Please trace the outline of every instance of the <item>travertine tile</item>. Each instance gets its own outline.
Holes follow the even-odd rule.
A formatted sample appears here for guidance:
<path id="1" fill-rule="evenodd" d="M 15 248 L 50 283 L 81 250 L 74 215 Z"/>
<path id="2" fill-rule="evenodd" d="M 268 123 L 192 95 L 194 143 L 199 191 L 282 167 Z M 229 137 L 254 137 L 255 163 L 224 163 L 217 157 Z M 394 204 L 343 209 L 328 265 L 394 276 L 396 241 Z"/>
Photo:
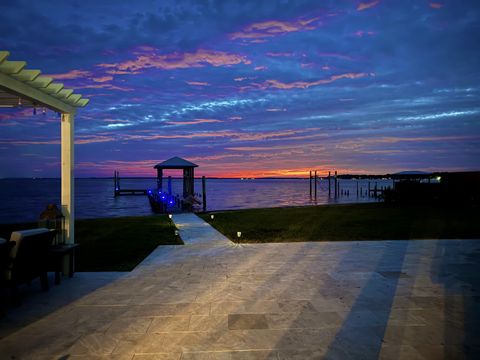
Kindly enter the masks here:
<path id="1" fill-rule="evenodd" d="M 196 315 L 191 315 L 190 320 L 188 331 L 208 331 L 213 332 L 224 331 L 228 331 L 228 315 L 212 315 L 208 316 Z"/>
<path id="2" fill-rule="evenodd" d="M 108 328 L 107 333 L 141 333 L 145 334 L 149 328 L 152 323 L 153 318 L 145 317 L 139 317 L 137 318 L 120 318 L 113 321 Z"/>
<path id="3" fill-rule="evenodd" d="M 116 341 L 116 345 L 112 353 L 113 354 L 146 354 L 169 353 L 164 345 L 165 333 L 155 333 L 139 334 L 131 333 L 129 334 L 117 334 Z"/>
<path id="4" fill-rule="evenodd" d="M 73 355 L 109 355 L 112 353 L 118 342 L 117 338 L 113 336 L 100 333 L 95 333 L 93 334 L 83 335 L 72 345 L 68 351 L 68 354 Z"/>
<path id="5" fill-rule="evenodd" d="M 190 319 L 190 315 L 182 316 L 169 316 L 155 317 L 152 322 L 148 330 L 149 333 L 157 333 L 175 331 L 187 331 L 189 326 Z"/>
<path id="6" fill-rule="evenodd" d="M 261 314 L 230 314 L 228 317 L 228 326 L 229 330 L 243 330 L 264 329 L 268 329 L 268 324 L 265 315 Z"/>
<path id="7" fill-rule="evenodd" d="M 67 293 L 59 309 L 36 317 L 33 304 L 21 307 L 24 317 L 33 320 L 6 333 L 5 328 L 16 322 L 8 316 L 1 324 L 0 357 L 24 359 L 108 359 L 112 360 L 195 359 L 237 360 L 256 359 L 442 359 L 480 358 L 480 267 L 478 259 L 480 241 L 454 240 L 295 243 L 234 245 L 213 229 L 191 214 L 174 216 L 187 245 L 159 247 L 132 272 L 121 276 L 110 276 L 110 282 L 102 281 L 76 298 Z M 46 293 L 35 304 L 43 310 L 52 294 Z"/>

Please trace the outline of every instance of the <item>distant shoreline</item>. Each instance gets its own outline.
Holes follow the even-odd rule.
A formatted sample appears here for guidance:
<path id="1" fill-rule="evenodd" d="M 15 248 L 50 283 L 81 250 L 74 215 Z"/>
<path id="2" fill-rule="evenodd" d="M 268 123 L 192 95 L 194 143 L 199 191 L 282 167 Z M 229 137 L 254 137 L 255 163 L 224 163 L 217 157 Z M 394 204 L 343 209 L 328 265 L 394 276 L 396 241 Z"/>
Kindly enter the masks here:
<path id="1" fill-rule="evenodd" d="M 478 173 L 480 170 L 472 170 L 468 171 L 437 171 L 433 172 L 413 171 L 404 171 L 395 173 L 379 174 L 341 174 L 337 175 L 337 178 L 342 179 L 389 179 L 401 177 L 406 178 L 417 178 L 441 176 L 445 174 L 464 173 Z M 309 176 L 301 177 L 212 177 L 206 176 L 207 179 L 230 180 L 308 180 Z M 0 180 L 60 180 L 60 177 L 3 177 L 5 178 L 0 178 Z M 156 179 L 156 176 L 126 176 L 120 178 L 126 180 L 149 180 Z M 110 180 L 114 180 L 110 175 L 105 177 L 75 177 L 76 180 L 88 180 L 86 179 L 95 180 L 99 180 L 103 179 Z M 172 179 L 182 179 L 182 176 L 172 176 Z M 320 176 L 319 174 L 318 179 L 325 179 L 329 176 Z M 200 177 L 195 177 L 195 179 L 201 179 L 201 175 Z M 333 179 L 334 175 L 332 172 L 331 176 Z"/>

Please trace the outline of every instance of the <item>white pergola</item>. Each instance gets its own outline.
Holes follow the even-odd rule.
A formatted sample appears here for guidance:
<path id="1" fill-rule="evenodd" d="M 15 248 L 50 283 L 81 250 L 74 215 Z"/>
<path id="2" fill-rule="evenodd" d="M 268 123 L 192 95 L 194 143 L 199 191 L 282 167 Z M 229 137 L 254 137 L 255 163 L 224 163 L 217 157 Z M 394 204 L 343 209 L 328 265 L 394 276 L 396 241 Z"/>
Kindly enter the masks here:
<path id="1" fill-rule="evenodd" d="M 0 108 L 18 107 L 27 108 L 47 108 L 61 114 L 61 206 L 62 212 L 65 217 L 65 238 L 67 243 L 74 244 L 74 176 L 73 172 L 74 162 L 74 118 L 77 108 L 86 106 L 90 100 L 84 98 L 79 94 L 74 94 L 72 89 L 65 89 L 62 83 L 53 82 L 52 78 L 40 75 L 40 70 L 25 69 L 26 61 L 13 61 L 7 60 L 10 54 L 8 51 L 0 51 Z"/>

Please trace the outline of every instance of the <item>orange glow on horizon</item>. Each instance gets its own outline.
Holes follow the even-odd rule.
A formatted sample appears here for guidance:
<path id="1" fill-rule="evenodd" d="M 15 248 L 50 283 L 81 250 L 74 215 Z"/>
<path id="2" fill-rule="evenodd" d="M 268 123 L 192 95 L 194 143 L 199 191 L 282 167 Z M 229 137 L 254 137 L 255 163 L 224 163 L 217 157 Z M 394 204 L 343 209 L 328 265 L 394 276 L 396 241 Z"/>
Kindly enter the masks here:
<path id="1" fill-rule="evenodd" d="M 269 178 L 273 177 L 278 178 L 308 178 L 310 171 L 317 171 L 318 177 L 327 177 L 330 170 L 333 177 L 335 169 L 340 174 L 363 174 L 367 173 L 364 169 L 332 168 L 324 166 L 295 168 L 263 169 L 254 169 L 233 171 L 223 170 L 221 165 L 217 166 L 220 170 L 214 169 L 213 166 L 201 166 L 195 170 L 196 177 L 204 176 L 214 178 Z M 156 173 L 153 167 L 158 161 L 150 160 L 145 160 L 133 163 L 129 163 L 121 161 L 113 161 L 106 163 L 98 163 L 84 162 L 76 165 L 76 171 L 79 176 L 87 176 L 88 172 L 94 172 L 96 176 L 105 177 L 111 176 L 115 170 L 118 170 L 123 177 L 155 177 Z M 172 173 L 173 177 L 176 174 Z"/>

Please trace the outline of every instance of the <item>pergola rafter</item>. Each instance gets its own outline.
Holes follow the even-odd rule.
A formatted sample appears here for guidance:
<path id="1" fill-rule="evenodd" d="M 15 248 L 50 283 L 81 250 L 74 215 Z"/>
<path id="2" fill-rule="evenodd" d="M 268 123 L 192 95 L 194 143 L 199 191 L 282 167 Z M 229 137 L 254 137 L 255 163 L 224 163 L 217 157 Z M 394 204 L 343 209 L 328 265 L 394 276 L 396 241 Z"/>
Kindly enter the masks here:
<path id="1" fill-rule="evenodd" d="M 84 98 L 79 94 L 74 94 L 72 89 L 65 89 L 63 84 L 54 82 L 52 78 L 45 76 L 41 76 L 40 70 L 25 69 L 26 61 L 12 61 L 8 60 L 10 53 L 6 51 L 0 51 L 0 108 L 12 108 L 21 106 L 22 108 L 35 107 L 45 107 L 62 114 L 61 119 L 61 204 L 62 212 L 65 217 L 65 238 L 67 243 L 74 243 L 74 176 L 73 172 L 74 160 L 74 118 L 77 108 L 86 106 L 90 100 Z"/>

